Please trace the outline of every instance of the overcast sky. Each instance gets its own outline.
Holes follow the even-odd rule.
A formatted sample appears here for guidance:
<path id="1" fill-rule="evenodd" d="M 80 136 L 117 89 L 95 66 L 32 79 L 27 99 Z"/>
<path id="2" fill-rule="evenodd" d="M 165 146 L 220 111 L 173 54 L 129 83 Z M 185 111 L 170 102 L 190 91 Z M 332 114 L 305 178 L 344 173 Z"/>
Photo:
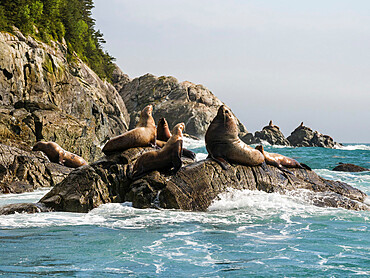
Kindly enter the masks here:
<path id="1" fill-rule="evenodd" d="M 151 73 L 158 76 L 171 75 L 181 81 L 185 80 L 204 85 L 229 106 L 251 133 L 261 129 L 272 119 L 287 137 L 302 122 L 315 130 L 330 135 L 338 142 L 370 142 L 370 1 L 364 0 L 330 1 L 262 0 L 256 1 L 238 0 L 150 0 L 95 0 L 93 16 L 106 41 L 105 48 L 116 60 L 121 69 L 132 78 Z"/>

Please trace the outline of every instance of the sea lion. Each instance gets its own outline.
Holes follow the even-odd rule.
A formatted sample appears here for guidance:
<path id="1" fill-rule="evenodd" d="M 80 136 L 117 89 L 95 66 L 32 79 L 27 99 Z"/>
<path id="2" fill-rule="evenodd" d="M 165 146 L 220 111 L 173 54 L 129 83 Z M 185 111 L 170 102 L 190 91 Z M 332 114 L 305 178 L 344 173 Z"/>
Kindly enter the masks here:
<path id="1" fill-rule="evenodd" d="M 268 126 L 272 128 L 275 128 L 279 130 L 281 129 L 277 126 L 273 124 L 272 120 L 271 119 Z"/>
<path id="2" fill-rule="evenodd" d="M 58 163 L 67 167 L 73 168 L 77 168 L 84 165 L 87 165 L 87 162 L 81 157 L 77 155 L 67 151 L 60 147 L 57 143 L 53 142 L 47 142 L 39 141 L 33 146 L 32 151 L 42 151 L 48 157 L 51 162 Z"/>
<path id="3" fill-rule="evenodd" d="M 136 179 L 140 177 L 149 171 L 158 170 L 174 167 L 174 171 L 177 172 L 181 168 L 182 164 L 181 158 L 183 139 L 183 135 L 182 133 L 185 127 L 185 123 L 179 123 L 174 127 L 172 131 L 172 135 L 163 148 L 159 150 L 150 151 L 145 153 L 138 158 L 134 165 L 132 175 L 132 179 Z"/>
<path id="4" fill-rule="evenodd" d="M 298 168 L 311 170 L 311 168 L 305 164 L 301 163 L 294 159 L 277 153 L 271 153 L 264 151 L 264 147 L 262 145 L 258 145 L 257 147 L 256 145 L 256 149 L 262 153 L 264 157 L 267 164 L 275 166 L 284 171 L 283 166 L 289 168 Z"/>
<path id="5" fill-rule="evenodd" d="M 211 123 L 207 130 L 205 137 L 206 148 L 211 158 L 215 160 L 225 169 L 227 169 L 227 165 L 225 160 L 248 166 L 255 166 L 263 164 L 264 160 L 264 156 L 258 151 L 252 148 L 240 140 L 238 136 L 238 128 L 237 123 L 230 110 L 223 105 L 218 109 L 218 113 Z"/>
<path id="6" fill-rule="evenodd" d="M 167 122 L 165 118 L 160 118 L 158 122 L 157 131 L 157 139 L 156 144 L 161 148 L 163 148 L 166 143 L 172 135 Z M 193 152 L 185 148 L 183 148 L 183 156 L 190 158 L 194 160 L 196 158 L 196 154 Z"/>
<path id="7" fill-rule="evenodd" d="M 141 112 L 139 121 L 134 129 L 128 131 L 124 133 L 109 140 L 105 145 L 102 150 L 106 154 L 123 151 L 127 149 L 136 147 L 155 146 L 156 140 L 156 129 L 155 122 L 152 116 L 153 109 L 152 105 L 148 105 Z"/>
<path id="8" fill-rule="evenodd" d="M 165 118 L 163 118 L 163 117 L 159 119 L 157 127 L 157 140 L 161 140 L 162 141 L 167 142 L 172 135 L 167 122 Z"/>

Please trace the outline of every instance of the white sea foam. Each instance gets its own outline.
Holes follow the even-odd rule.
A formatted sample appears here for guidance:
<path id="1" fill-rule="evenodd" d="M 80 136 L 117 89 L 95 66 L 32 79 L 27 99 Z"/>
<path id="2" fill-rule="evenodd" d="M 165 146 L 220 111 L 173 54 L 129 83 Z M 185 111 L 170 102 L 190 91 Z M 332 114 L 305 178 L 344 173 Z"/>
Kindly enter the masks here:
<path id="1" fill-rule="evenodd" d="M 258 191 L 229 189 L 227 192 L 220 194 L 218 200 L 214 201 L 209 208 L 210 211 L 239 209 L 242 208 L 248 208 L 248 210 L 260 216 L 273 213 L 279 213 L 283 211 L 287 211 L 291 212 L 296 211 L 300 213 L 303 212 L 313 212 L 320 211 L 320 208 L 307 204 L 306 200 L 296 196 L 283 195 L 276 193 L 267 193 L 263 191 Z"/>
<path id="2" fill-rule="evenodd" d="M 205 147 L 205 141 L 203 140 L 197 140 L 186 137 L 184 137 L 183 140 L 183 146 L 188 149 L 192 149 Z"/>
<path id="3" fill-rule="evenodd" d="M 333 147 L 336 149 L 343 150 L 351 150 L 349 151 L 356 150 L 370 150 L 370 145 L 366 145 L 360 144 L 358 145 L 349 145 L 341 146 L 337 146 Z"/>
<path id="4" fill-rule="evenodd" d="M 333 171 L 326 169 L 315 169 L 314 171 L 320 176 L 327 179 L 341 181 L 353 186 L 363 191 L 368 194 L 370 193 L 370 171 L 362 172 L 349 172 Z"/>
<path id="5" fill-rule="evenodd" d="M 4 194 L 0 195 L 0 206 L 3 206 L 8 204 L 17 203 L 31 203 L 36 202 L 42 198 L 50 189 L 50 187 L 40 188 L 32 192 L 28 192 L 20 194 Z"/>
<path id="6" fill-rule="evenodd" d="M 273 145 L 268 142 L 264 140 L 261 140 L 261 143 L 253 144 L 251 144 L 251 147 L 256 147 L 256 146 L 261 144 L 265 147 L 280 148 L 293 148 L 292 146 L 278 145 Z"/>

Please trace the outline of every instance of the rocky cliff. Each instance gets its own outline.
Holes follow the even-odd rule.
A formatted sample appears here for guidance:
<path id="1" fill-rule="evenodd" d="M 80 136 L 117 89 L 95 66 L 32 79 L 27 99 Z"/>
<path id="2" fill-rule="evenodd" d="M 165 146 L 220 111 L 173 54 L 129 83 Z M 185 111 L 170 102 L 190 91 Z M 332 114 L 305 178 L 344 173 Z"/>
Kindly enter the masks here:
<path id="1" fill-rule="evenodd" d="M 37 140 L 54 141 L 65 149 L 77 154 L 91 162 L 102 156 L 99 147 L 105 140 L 128 129 L 129 117 L 124 103 L 115 88 L 110 84 L 102 80 L 87 66 L 75 56 L 67 60 L 67 49 L 65 44 L 51 42 L 50 45 L 37 41 L 30 37 L 24 37 L 19 31 L 15 30 L 15 35 L 0 31 L 0 143 L 18 147 L 28 150 Z"/>
<path id="2" fill-rule="evenodd" d="M 200 138 L 204 136 L 208 126 L 217 113 L 219 106 L 223 104 L 220 100 L 211 93 L 207 88 L 202 85 L 197 85 L 187 81 L 179 82 L 175 77 L 157 77 L 151 74 L 147 74 L 129 81 L 126 76 L 118 75 L 116 79 L 121 81 L 114 84 L 122 97 L 131 116 L 130 123 L 130 128 L 133 128 L 141 110 L 148 104 L 153 104 L 153 115 L 156 121 L 161 117 L 165 117 L 171 127 L 180 122 L 186 123 L 186 133 Z M 240 136 L 246 135 L 247 131 L 244 125 L 239 121 Z"/>

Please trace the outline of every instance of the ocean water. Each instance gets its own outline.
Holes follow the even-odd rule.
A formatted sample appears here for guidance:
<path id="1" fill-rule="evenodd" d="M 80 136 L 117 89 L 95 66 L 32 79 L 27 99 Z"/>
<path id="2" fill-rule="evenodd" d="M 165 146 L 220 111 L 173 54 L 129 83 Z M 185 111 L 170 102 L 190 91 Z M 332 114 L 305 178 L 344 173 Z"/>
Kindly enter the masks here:
<path id="1" fill-rule="evenodd" d="M 212 205 L 207 212 L 185 212 L 176 210 L 134 209 L 129 203 L 104 205 L 85 214 L 57 212 L 34 214 L 18 214 L 0 217 L 0 276 L 9 277 L 316 277 L 370 277 L 370 212 L 349 211 L 344 209 L 313 207 L 297 194 L 290 196 L 253 191 L 235 191 L 224 192 Z M 330 171 L 339 162 L 353 163 L 370 169 L 370 144 L 349 144 L 339 149 L 307 148 L 291 148 L 265 145 L 267 151 L 280 153 L 292 157 L 311 166 L 317 173 L 325 178 L 344 181 L 370 194 L 370 172 L 354 173 L 344 173 Z M 38 200 L 48 191 L 44 189 L 18 195 L 0 195 L 0 205 L 21 202 L 33 202 Z M 207 155 L 203 143 L 187 139 L 186 146 L 197 152 L 197 159 L 204 159 Z"/>

